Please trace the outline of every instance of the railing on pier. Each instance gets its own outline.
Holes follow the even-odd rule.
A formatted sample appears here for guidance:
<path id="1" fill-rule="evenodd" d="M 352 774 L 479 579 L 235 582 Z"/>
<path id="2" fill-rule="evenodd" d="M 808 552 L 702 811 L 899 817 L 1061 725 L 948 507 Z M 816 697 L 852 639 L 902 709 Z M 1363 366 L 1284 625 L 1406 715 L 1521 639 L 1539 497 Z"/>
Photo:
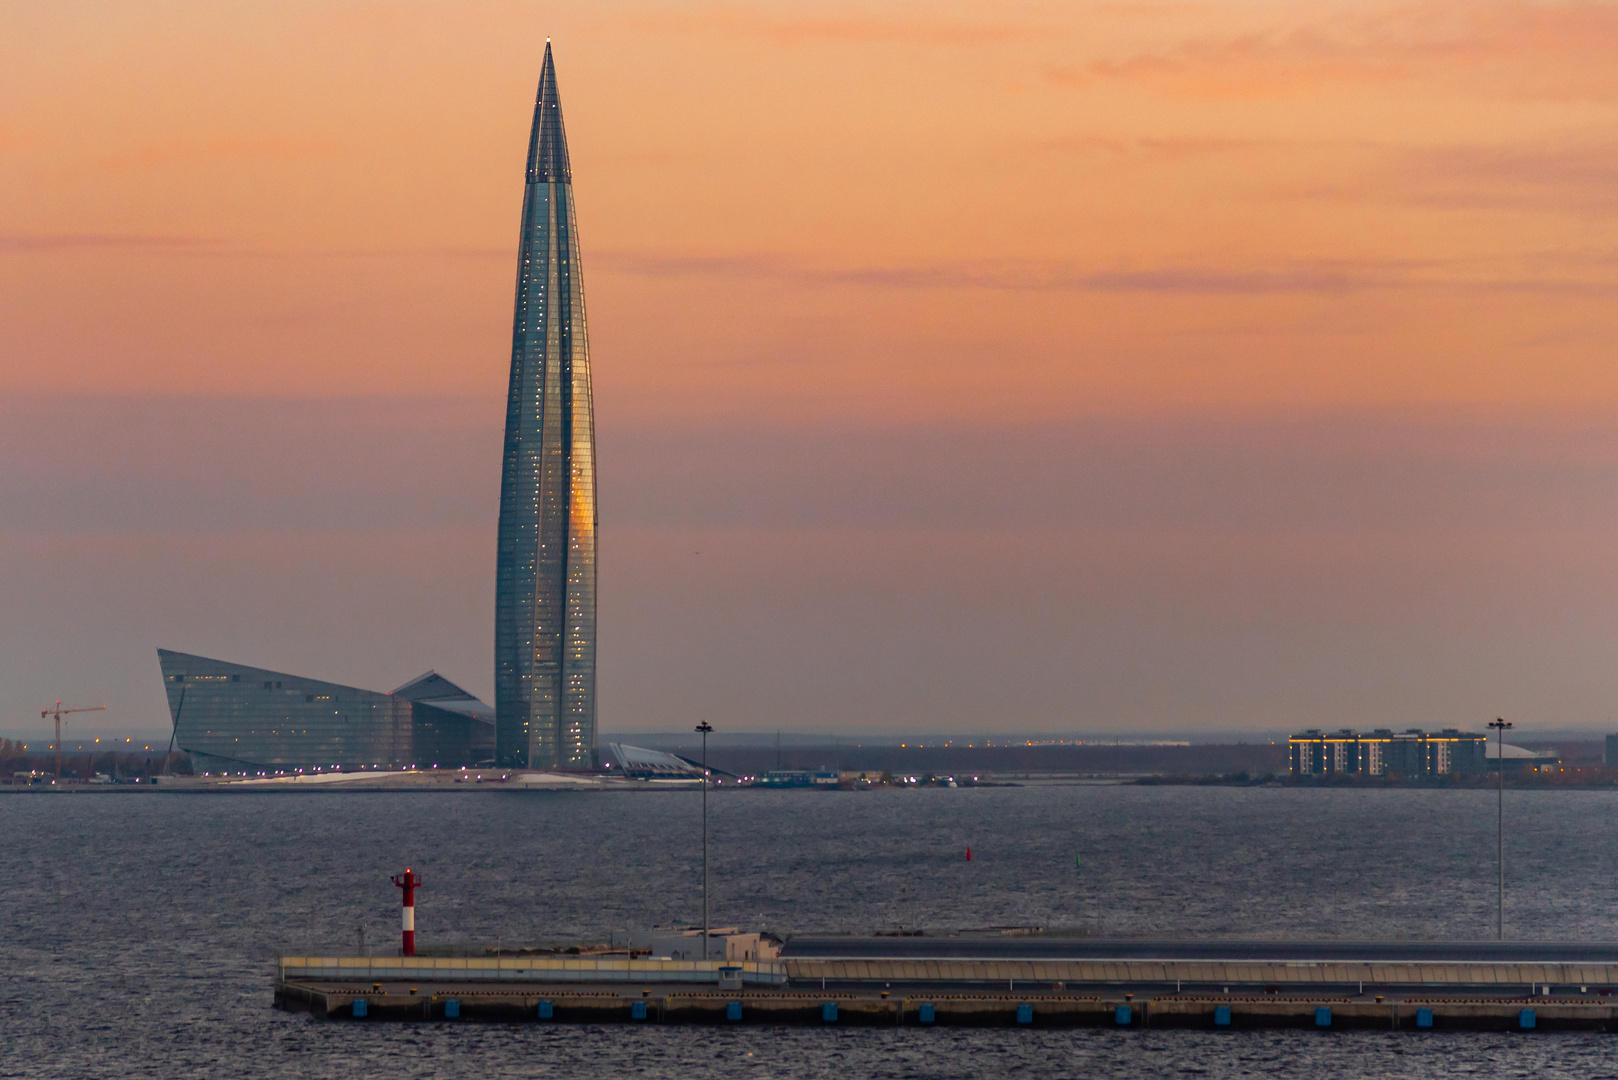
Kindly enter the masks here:
<path id="1" fill-rule="evenodd" d="M 713 983 L 738 972 L 741 983 L 779 986 L 787 981 L 785 962 L 772 960 L 726 961 L 689 961 L 558 956 L 480 957 L 277 957 L 279 982 L 324 979 L 380 981 L 420 980 L 425 981 L 554 982 L 638 982 L 643 981 Z"/>

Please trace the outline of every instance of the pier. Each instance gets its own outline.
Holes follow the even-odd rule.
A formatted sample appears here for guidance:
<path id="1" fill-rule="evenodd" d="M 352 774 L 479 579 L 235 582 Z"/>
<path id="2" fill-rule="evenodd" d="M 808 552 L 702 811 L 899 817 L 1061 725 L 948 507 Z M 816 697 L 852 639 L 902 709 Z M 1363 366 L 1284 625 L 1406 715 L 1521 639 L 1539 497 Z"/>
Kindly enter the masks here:
<path id="1" fill-rule="evenodd" d="M 431 957 L 280 957 L 276 968 L 275 1005 L 332 1020 L 995 1026 L 1234 1029 L 1291 1027 L 1308 1029 L 1618 1031 L 1611 990 L 1618 984 L 1618 944 L 1490 943 L 1169 942 L 959 937 L 955 938 L 809 938 L 789 941 L 780 959 L 737 962 L 664 960 L 558 955 Z"/>

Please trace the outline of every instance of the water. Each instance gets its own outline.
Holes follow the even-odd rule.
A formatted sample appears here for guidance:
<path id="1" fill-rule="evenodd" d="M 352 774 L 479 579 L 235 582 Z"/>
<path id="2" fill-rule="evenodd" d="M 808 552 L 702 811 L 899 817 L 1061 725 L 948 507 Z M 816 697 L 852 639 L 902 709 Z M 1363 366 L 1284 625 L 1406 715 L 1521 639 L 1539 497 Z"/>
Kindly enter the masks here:
<path id="1" fill-rule="evenodd" d="M 788 1076 L 1104 1076 L 1310 1074 L 1324 1076 L 1464 1074 L 1618 1076 L 1618 1036 L 1433 1034 L 583 1027 L 325 1024 L 270 1008 L 270 964 L 275 951 L 352 952 L 362 927 L 372 949 L 396 947 L 398 896 L 386 878 L 409 864 L 424 878 L 416 923 L 422 941 L 531 941 L 700 919 L 700 839 L 696 793 L 477 793 L 0 796 L 0 1077 L 501 1075 Z M 1082 927 L 1106 934 L 1460 938 L 1492 937 L 1496 894 L 1494 793 L 1470 791 L 1065 787 L 854 792 L 725 792 L 712 795 L 714 921 L 807 931 L 1018 924 Z M 1508 936 L 1617 940 L 1618 793 L 1507 792 Z"/>

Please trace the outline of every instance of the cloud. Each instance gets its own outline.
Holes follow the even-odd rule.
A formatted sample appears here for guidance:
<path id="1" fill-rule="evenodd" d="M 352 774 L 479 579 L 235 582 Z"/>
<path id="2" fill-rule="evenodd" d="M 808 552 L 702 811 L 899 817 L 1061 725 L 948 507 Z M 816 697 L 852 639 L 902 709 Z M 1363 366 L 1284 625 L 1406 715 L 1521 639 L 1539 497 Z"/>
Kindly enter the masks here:
<path id="1" fill-rule="evenodd" d="M 707 276 L 766 279 L 806 285 L 848 285 L 894 288 L 988 289 L 1022 291 L 1120 291 L 1237 293 L 1291 291 L 1338 291 L 1367 283 L 1354 270 L 1326 263 L 1249 271 L 1202 267 L 1172 267 L 1141 269 L 1085 270 L 1073 264 L 1053 261 L 992 260 L 881 267 L 824 267 L 783 255 L 696 256 L 668 255 L 619 251 L 598 253 L 594 261 L 608 269 L 651 277 Z"/>
<path id="2" fill-rule="evenodd" d="M 446 530 L 482 520 L 497 506 L 501 403 L 496 399 L 383 397 L 289 399 L 227 397 L 55 395 L 12 392 L 0 412 L 0 532 L 31 533 L 56 531 L 82 533 L 380 530 L 405 529 Z M 50 435 L 72 429 L 71 439 Z"/>
<path id="3" fill-rule="evenodd" d="M 344 149 L 338 140 L 261 135 L 253 138 L 226 136 L 203 139 L 175 139 L 137 144 L 102 157 L 97 164 L 98 169 L 114 172 L 142 171 L 174 165 L 193 167 L 203 164 L 270 161 L 293 162 L 337 158 Z"/>
<path id="4" fill-rule="evenodd" d="M 22 233 L 0 232 L 0 253 L 15 252 L 42 252 L 95 249 L 158 252 L 194 252 L 220 248 L 225 242 L 205 237 L 93 233 Z"/>
<path id="5" fill-rule="evenodd" d="M 1105 82 L 1131 82 L 1171 93 L 1213 97 L 1268 97 L 1307 93 L 1335 83 L 1439 82 L 1461 80 L 1497 96 L 1539 98 L 1610 98 L 1618 93 L 1618 5 L 1585 1 L 1566 3 L 1477 3 L 1437 0 L 1433 2 L 1383 5 L 1346 19 L 1333 7 L 1308 8 L 1311 22 L 1220 36 L 1212 35 L 1117 57 L 1046 67 L 1046 77 L 1060 85 L 1081 88 Z"/>
<path id="6" fill-rule="evenodd" d="M 948 419 L 761 422 L 696 426 L 672 419 L 616 424 L 602 443 L 602 473 L 614 527 L 798 529 L 1084 528 L 1102 530 L 1404 532 L 1554 528 L 1602 530 L 1618 521 L 1618 408 L 1427 408 L 1209 409 L 1002 423 Z M 492 529 L 498 498 L 502 403 L 499 397 L 272 398 L 13 394 L 0 408 L 0 533 L 102 535 Z"/>
<path id="7" fill-rule="evenodd" d="M 1609 211 L 1618 205 L 1618 130 L 1605 126 L 1579 132 L 1514 142 L 1411 145 L 1356 139 L 1304 138 L 1230 138 L 1193 136 L 1127 137 L 1076 135 L 1040 140 L 1027 144 L 1034 152 L 1101 159 L 1102 163 L 1200 167 L 1221 156 L 1241 166 L 1244 175 L 1268 186 L 1268 195 L 1463 208 L 1492 208 L 1581 213 Z M 1279 179 L 1286 169 L 1302 166 L 1327 179 L 1306 181 L 1301 185 Z"/>
<path id="8" fill-rule="evenodd" d="M 1403 145 L 1362 141 L 1318 140 L 1250 144 L 1256 154 L 1275 148 L 1298 161 L 1313 161 L 1314 178 L 1275 183 L 1268 196 L 1428 207 L 1436 209 L 1489 209 L 1575 215 L 1608 214 L 1618 205 L 1618 132 L 1603 129 L 1579 134 L 1512 142 Z M 1115 152 L 1164 160 L 1222 152 L 1216 145 L 1200 151 L 1194 142 L 1187 148 L 1124 144 Z M 1564 265 L 1593 265 L 1581 255 L 1569 253 L 1555 258 Z M 1084 140 L 1071 140 L 1073 152 L 1081 152 Z"/>
<path id="9" fill-rule="evenodd" d="M 1545 265 L 1533 268 L 1455 260 L 1295 260 L 1254 267 L 1195 265 L 1100 269 L 1062 261 L 992 259 L 878 267 L 829 267 L 791 256 L 767 254 L 724 256 L 663 254 L 621 251 L 599 252 L 591 261 L 607 270 L 650 277 L 716 277 L 774 281 L 802 286 L 855 286 L 903 289 L 963 289 L 1041 292 L 1207 294 L 1342 293 L 1369 289 L 1408 288 L 1609 293 L 1618 289 L 1610 267 L 1588 259 L 1573 266 Z"/>
<path id="10" fill-rule="evenodd" d="M 1458 146 L 1409 149 L 1398 154 L 1386 177 L 1409 201 L 1438 205 L 1539 208 L 1580 212 L 1618 207 L 1618 144 L 1609 141 L 1595 144 L 1546 143 L 1509 146 Z"/>
<path id="11" fill-rule="evenodd" d="M 1004 21 L 966 22 L 932 18 L 877 18 L 855 14 L 792 18 L 776 18 L 745 9 L 717 8 L 685 15 L 646 17 L 637 20 L 638 29 L 656 33 L 679 32 L 757 38 L 788 46 L 821 43 L 964 47 L 1010 41 L 1046 40 L 1060 32 L 1051 28 Z"/>
<path id="12" fill-rule="evenodd" d="M 1135 158 L 1162 161 L 1174 161 L 1228 154 L 1281 149 L 1290 151 L 1298 145 L 1297 140 L 1211 137 L 1163 137 L 1145 136 L 1126 138 L 1086 135 L 1076 135 L 1037 140 L 1032 145 L 1034 149 L 1056 154 L 1099 154 L 1119 158 Z"/>
<path id="13" fill-rule="evenodd" d="M 0 118 L 0 152 L 11 152 L 43 145 L 47 141 L 36 133 L 23 133 Z"/>
<path id="14" fill-rule="evenodd" d="M 466 245 L 429 245 L 401 248 L 273 248 L 224 238 L 171 235 L 92 233 L 36 233 L 0 232 L 0 253 L 26 254 L 68 251 L 129 251 L 153 254 L 237 258 L 393 259 L 514 259 L 516 247 L 485 247 Z"/>
<path id="15" fill-rule="evenodd" d="M 673 423 L 620 432 L 607 453 L 618 522 L 639 526 L 786 528 L 1081 528 L 1085 530 L 1377 534 L 1570 529 L 1598 532 L 1618 522 L 1618 444 L 1611 409 L 1486 409 L 1452 406 L 1419 408 L 1235 409 L 997 424 L 950 421 L 737 425 L 699 430 Z"/>

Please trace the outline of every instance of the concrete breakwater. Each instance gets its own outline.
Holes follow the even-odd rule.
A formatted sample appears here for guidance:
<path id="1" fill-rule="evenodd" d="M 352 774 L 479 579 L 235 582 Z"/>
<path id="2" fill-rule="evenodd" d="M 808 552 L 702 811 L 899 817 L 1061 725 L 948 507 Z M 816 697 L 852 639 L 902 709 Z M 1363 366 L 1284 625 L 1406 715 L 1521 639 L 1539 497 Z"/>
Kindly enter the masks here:
<path id="1" fill-rule="evenodd" d="M 959 1026 L 1229 1029 L 1279 1028 L 1373 1030 L 1618 1031 L 1611 1005 L 1559 999 L 1421 999 L 1378 1001 L 1314 997 L 1253 998 L 1236 996 L 1133 998 L 1052 994 L 912 994 L 884 997 L 868 993 L 765 991 L 726 993 L 659 987 L 638 991 L 570 986 L 518 988 L 475 984 L 372 988 L 287 985 L 278 988 L 277 1006 L 331 1020 L 389 1021 L 719 1024 L 729 1023 L 868 1026 Z"/>
<path id="2" fill-rule="evenodd" d="M 1147 1028 L 1266 1028 L 1410 1030 L 1618 1031 L 1611 986 L 1618 981 L 1618 964 L 1404 963 L 1039 960 L 789 958 L 739 963 L 547 956 L 401 958 L 283 957 L 277 962 L 275 1005 L 329 1019 L 433 1021 L 940 1025 Z"/>

